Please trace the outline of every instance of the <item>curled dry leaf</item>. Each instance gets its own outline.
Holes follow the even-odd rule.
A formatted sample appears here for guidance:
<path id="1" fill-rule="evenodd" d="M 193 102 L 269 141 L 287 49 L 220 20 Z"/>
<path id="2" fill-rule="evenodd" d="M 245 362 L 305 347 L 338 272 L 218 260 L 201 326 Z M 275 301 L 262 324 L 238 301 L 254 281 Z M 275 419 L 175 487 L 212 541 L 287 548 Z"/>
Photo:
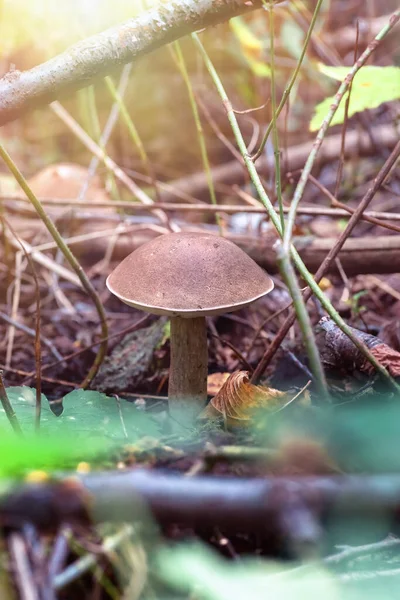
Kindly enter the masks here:
<path id="1" fill-rule="evenodd" d="M 201 419 L 212 419 L 222 416 L 227 426 L 245 426 L 251 419 L 253 414 L 256 410 L 263 409 L 273 412 L 280 409 L 291 400 L 291 396 L 287 393 L 275 389 L 262 386 L 257 386 L 250 383 L 249 374 L 245 371 L 238 371 L 231 374 L 219 391 L 200 415 Z"/>
<path id="2" fill-rule="evenodd" d="M 217 372 L 209 375 L 207 379 L 207 394 L 210 396 L 215 396 L 229 377 L 231 373 L 221 372 Z"/>

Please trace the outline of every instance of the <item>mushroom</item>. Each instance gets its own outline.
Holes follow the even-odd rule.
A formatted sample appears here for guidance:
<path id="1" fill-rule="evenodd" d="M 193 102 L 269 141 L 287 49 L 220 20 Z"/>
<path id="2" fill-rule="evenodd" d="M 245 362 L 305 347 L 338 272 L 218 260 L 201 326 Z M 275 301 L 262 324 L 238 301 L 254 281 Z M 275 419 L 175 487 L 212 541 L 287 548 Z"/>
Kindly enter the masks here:
<path id="1" fill-rule="evenodd" d="M 169 316 L 171 324 L 170 331 L 171 356 L 168 394 L 170 415 L 181 424 L 191 424 L 207 403 L 207 379 L 208 361 L 206 317 L 235 311 L 248 305 L 273 290 L 273 281 L 250 257 L 235 244 L 221 237 L 207 233 L 180 232 L 162 235 L 142 245 L 125 258 L 109 276 L 106 283 L 109 290 L 126 304 L 150 313 Z"/>

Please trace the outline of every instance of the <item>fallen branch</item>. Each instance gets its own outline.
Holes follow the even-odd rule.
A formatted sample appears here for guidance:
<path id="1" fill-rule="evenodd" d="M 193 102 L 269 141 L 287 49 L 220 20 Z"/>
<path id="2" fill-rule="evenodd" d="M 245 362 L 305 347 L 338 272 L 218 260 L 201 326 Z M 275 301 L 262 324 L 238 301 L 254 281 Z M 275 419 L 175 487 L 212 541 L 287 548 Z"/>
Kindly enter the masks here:
<path id="1" fill-rule="evenodd" d="M 167 3 L 160 5 L 124 23 L 88 38 L 70 47 L 67 51 L 36 67 L 25 72 L 11 71 L 0 80 L 0 126 L 17 118 L 28 111 L 66 96 L 77 90 L 90 85 L 98 79 L 110 74 L 115 69 L 192 32 L 226 21 L 235 16 L 254 10 L 262 5 L 262 0 L 251 0 L 247 2 L 240 0 L 195 0 L 171 0 Z"/>
<path id="2" fill-rule="evenodd" d="M 376 236 L 363 238 L 351 238 L 346 241 L 339 255 L 345 273 L 349 276 L 364 274 L 383 274 L 400 272 L 400 238 L 396 236 Z M 263 238 L 227 233 L 226 237 L 238 245 L 261 266 L 272 274 L 278 273 L 276 258 L 276 252 L 274 248 L 276 237 L 272 235 Z M 315 273 L 336 242 L 336 238 L 317 238 L 311 237 L 294 238 L 293 242 L 308 270 Z M 141 230 L 134 233 L 119 236 L 113 251 L 112 260 L 121 260 L 137 247 L 155 236 L 154 230 Z M 93 263 L 103 258 L 108 245 L 108 238 L 99 238 L 90 242 L 90 249 L 86 243 L 78 244 L 74 249 L 83 262 L 89 261 Z M 332 260 L 326 274 L 338 273 L 336 262 Z"/>
<path id="3" fill-rule="evenodd" d="M 155 202 L 150 205 L 143 205 L 130 201 L 103 201 L 49 198 L 38 198 L 43 205 L 50 207 L 89 208 L 102 208 L 123 209 L 128 214 L 145 213 L 157 209 L 161 209 L 167 212 L 202 213 L 214 213 L 219 212 L 227 214 L 263 214 L 267 217 L 265 207 L 254 198 L 256 205 L 221 204 L 217 206 L 200 202 L 195 204 L 179 203 Z M 337 219 L 347 218 L 349 214 L 353 214 L 353 209 L 336 201 L 340 207 L 334 208 L 319 205 L 311 206 L 300 206 L 297 211 L 297 215 L 314 217 L 325 216 Z M 0 196 L 0 203 L 13 212 L 18 212 L 19 204 L 22 204 L 21 211 L 36 214 L 29 207 L 29 200 L 21 195 Z M 400 221 L 400 213 L 373 211 L 366 211 L 361 218 L 365 220 L 373 220 L 374 224 L 382 225 L 376 221 Z M 283 206 L 283 211 L 286 215 L 290 209 Z M 74 213 L 74 217 L 79 218 L 79 213 Z M 98 216 L 104 214 L 99 211 Z"/>
<path id="4" fill-rule="evenodd" d="M 314 542 L 319 535 L 321 519 L 337 514 L 356 515 L 359 520 L 373 518 L 374 514 L 395 516 L 400 506 L 400 475 L 265 478 L 260 479 L 222 478 L 208 476 L 184 477 L 140 469 L 85 475 L 78 481 L 74 478 L 54 483 L 25 485 L 17 488 L 3 496 L 0 501 L 0 520 L 3 527 L 19 528 L 26 523 L 32 523 L 41 531 L 57 530 L 64 522 L 85 527 L 92 517 L 96 522 L 126 522 L 143 521 L 148 513 L 161 524 L 177 523 L 190 526 L 212 527 L 219 526 L 225 531 L 236 532 L 252 531 L 265 536 L 286 536 L 285 541 L 298 542 L 310 536 Z"/>
<path id="5" fill-rule="evenodd" d="M 231 161 L 220 166 L 214 167 L 212 171 L 213 181 L 216 186 L 223 184 L 230 185 L 235 184 L 242 185 L 249 180 L 241 162 Z M 353 156 L 368 156 L 375 150 L 371 141 L 371 137 L 368 132 L 361 132 L 354 130 L 346 133 L 346 144 L 343 158 L 349 159 Z M 204 172 L 199 172 L 186 177 L 171 181 L 170 185 L 177 193 L 190 195 L 200 199 L 207 191 L 207 182 Z M 319 152 L 316 165 L 321 166 L 339 158 L 341 150 L 342 137 L 340 133 L 327 137 Z M 288 148 L 287 152 L 286 167 L 288 171 L 295 171 L 302 168 L 313 147 L 313 142 L 306 142 L 299 145 Z M 372 129 L 373 136 L 382 146 L 391 150 L 399 140 L 399 133 L 393 125 L 383 125 Z M 268 174 L 275 171 L 274 156 L 268 157 L 262 156 L 257 162 L 257 168 L 260 174 Z M 165 202 L 174 201 L 176 197 L 175 193 L 163 190 L 161 199 Z"/>
<path id="6" fill-rule="evenodd" d="M 339 254 L 341 263 L 345 273 L 349 276 L 372 273 L 382 274 L 400 272 L 400 239 L 396 236 L 378 236 L 380 237 L 351 238 L 346 241 Z M 293 242 L 307 268 L 312 272 L 316 272 L 337 240 L 333 238 L 295 238 Z M 261 240 L 257 240 L 258 244 L 250 240 L 245 241 L 232 235 L 231 239 L 245 250 L 255 260 L 268 271 L 272 273 L 277 272 L 275 251 L 272 246 L 268 246 Z M 325 274 L 338 273 L 336 262 L 331 262 Z"/>
<path id="7" fill-rule="evenodd" d="M 390 235 L 347 239 L 339 254 L 344 271 L 349 276 L 364 274 L 388 274 L 400 272 L 400 236 Z M 75 254 L 86 268 L 103 259 L 108 250 L 110 231 L 118 232 L 114 221 L 104 219 L 104 229 L 99 229 L 97 222 L 86 215 L 80 222 L 76 234 L 68 239 L 68 243 L 73 249 Z M 261 266 L 272 274 L 278 273 L 275 248 L 276 236 L 271 232 L 261 237 L 255 235 L 237 234 L 227 231 L 225 236 L 239 246 Z M 337 242 L 337 238 L 318 238 L 311 235 L 294 238 L 293 243 L 308 270 L 315 273 Z M 137 226 L 132 224 L 121 231 L 116 240 L 110 258 L 119 262 L 131 252 L 154 237 L 163 233 L 162 229 L 138 224 Z M 79 287 L 79 281 L 72 272 L 55 264 L 53 260 L 45 254 L 34 249 L 24 240 L 25 245 L 35 261 L 53 271 L 57 266 L 59 275 Z M 185 226 L 181 230 L 196 231 L 214 231 L 206 226 Z M 338 273 L 336 261 L 331 261 L 325 273 L 330 275 Z M 23 220 L 15 225 L 18 231 L 27 231 L 27 220 Z M 39 231 L 32 222 L 30 237 Z M 53 244 L 49 243 L 46 247 L 53 248 Z"/>

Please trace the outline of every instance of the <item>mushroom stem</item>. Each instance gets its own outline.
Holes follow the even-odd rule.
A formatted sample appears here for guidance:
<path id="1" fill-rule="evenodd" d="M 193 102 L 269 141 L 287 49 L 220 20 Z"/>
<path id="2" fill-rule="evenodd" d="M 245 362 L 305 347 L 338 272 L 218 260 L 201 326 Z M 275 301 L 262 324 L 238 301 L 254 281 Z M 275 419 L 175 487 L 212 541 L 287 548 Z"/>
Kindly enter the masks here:
<path id="1" fill-rule="evenodd" d="M 191 425 L 207 403 L 207 387 L 208 355 L 206 325 L 205 317 L 188 318 L 172 317 L 170 341 L 171 353 L 168 397 L 170 416 L 181 424 Z"/>

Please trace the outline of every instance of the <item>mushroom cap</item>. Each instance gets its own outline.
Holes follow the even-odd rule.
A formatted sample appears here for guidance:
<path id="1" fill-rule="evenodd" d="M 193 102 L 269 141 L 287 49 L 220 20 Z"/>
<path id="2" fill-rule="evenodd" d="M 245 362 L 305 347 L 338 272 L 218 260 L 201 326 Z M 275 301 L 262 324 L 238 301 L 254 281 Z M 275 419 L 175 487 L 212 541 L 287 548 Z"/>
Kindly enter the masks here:
<path id="1" fill-rule="evenodd" d="M 222 237 L 207 233 L 184 232 L 161 235 L 142 245 L 125 258 L 109 276 L 106 283 L 109 290 L 122 301 L 129 305 L 147 312 L 172 316 L 193 317 L 216 315 L 237 310 L 247 305 L 271 291 L 274 286 L 272 279 L 243 251 L 236 245 Z"/>

